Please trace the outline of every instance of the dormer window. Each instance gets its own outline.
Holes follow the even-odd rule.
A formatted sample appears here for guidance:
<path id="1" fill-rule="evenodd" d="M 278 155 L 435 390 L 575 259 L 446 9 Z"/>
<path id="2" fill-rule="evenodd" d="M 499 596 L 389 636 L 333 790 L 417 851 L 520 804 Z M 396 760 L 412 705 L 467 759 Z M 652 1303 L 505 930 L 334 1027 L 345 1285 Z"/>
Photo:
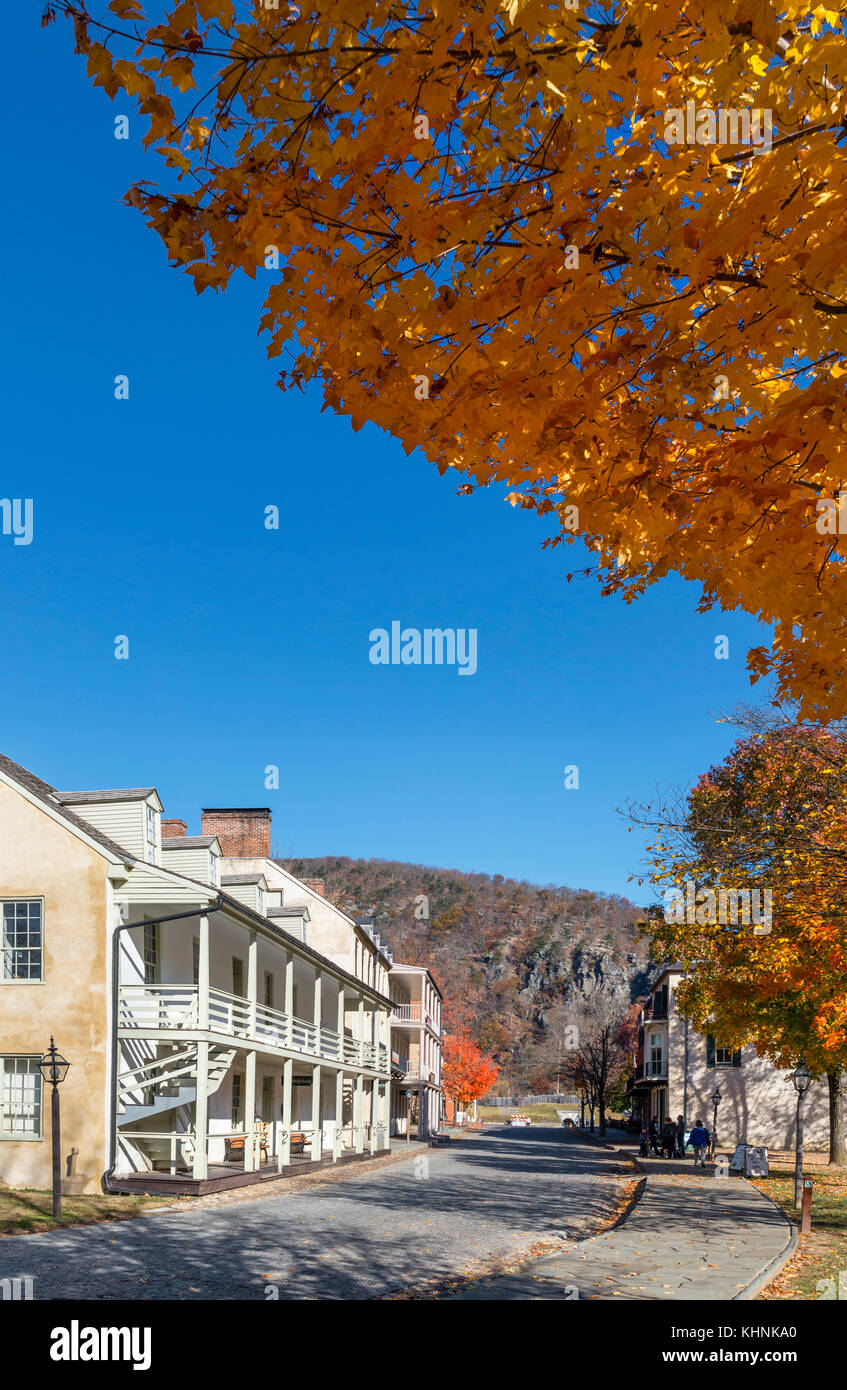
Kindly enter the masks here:
<path id="1" fill-rule="evenodd" d="M 159 840 L 159 818 L 155 808 L 148 803 L 146 807 L 146 860 L 150 863 L 156 863 Z"/>
<path id="2" fill-rule="evenodd" d="M 218 865 L 218 856 L 210 852 L 209 860 L 210 858 L 209 881 L 212 886 L 219 886 Z"/>

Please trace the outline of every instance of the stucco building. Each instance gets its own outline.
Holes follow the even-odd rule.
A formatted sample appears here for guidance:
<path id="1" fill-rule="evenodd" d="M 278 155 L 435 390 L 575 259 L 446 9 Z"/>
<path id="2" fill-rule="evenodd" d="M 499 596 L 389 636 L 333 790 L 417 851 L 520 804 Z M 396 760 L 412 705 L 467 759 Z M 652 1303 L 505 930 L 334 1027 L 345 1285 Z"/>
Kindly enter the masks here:
<path id="1" fill-rule="evenodd" d="M 85 1192 L 107 1185 L 132 1190 L 195 1192 L 294 1171 L 302 1163 L 329 1163 L 382 1151 L 388 1144 L 391 1103 L 389 957 L 379 941 L 324 898 L 321 884 L 298 881 L 270 858 L 270 813 L 265 807 L 204 810 L 200 836 L 188 836 L 185 820 L 164 819 L 155 787 L 62 792 L 0 756 L 0 1183 L 45 1188 L 51 1180 L 50 1130 L 38 1064 L 51 1036 L 72 1065 L 61 1088 L 63 1157 L 76 1149 Z"/>
<path id="2" fill-rule="evenodd" d="M 720 1150 L 732 1152 L 739 1143 L 785 1149 L 794 1145 L 797 1097 L 788 1071 L 782 1071 L 757 1054 L 752 1044 L 737 1050 L 723 1046 L 719 1035 L 697 1033 L 675 1008 L 675 992 L 684 972 L 671 964 L 661 972 L 640 1015 L 636 1057 L 629 1093 L 644 1129 L 654 1117 L 661 1127 L 666 1117 L 684 1114 L 688 1127 L 701 1118 L 712 1131 L 714 1109 L 712 1096 L 719 1091 L 717 1132 Z M 826 1145 L 829 1137 L 828 1087 L 825 1080 L 813 1081 L 804 1103 L 805 1141 L 810 1144 Z"/>

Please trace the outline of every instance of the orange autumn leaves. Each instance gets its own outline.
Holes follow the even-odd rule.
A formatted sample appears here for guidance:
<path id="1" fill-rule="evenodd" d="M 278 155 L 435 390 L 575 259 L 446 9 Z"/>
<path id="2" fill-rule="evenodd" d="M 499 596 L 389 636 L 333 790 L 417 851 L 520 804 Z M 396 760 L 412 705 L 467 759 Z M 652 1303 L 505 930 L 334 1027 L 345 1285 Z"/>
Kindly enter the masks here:
<path id="1" fill-rule="evenodd" d="M 815 1070 L 835 1072 L 847 1066 L 847 733 L 841 725 L 828 729 L 788 725 L 740 740 L 725 761 L 702 777 L 689 796 L 685 825 L 663 827 L 654 846 L 653 882 L 678 884 L 690 879 L 702 886 L 770 889 L 774 898 L 771 932 L 757 935 L 748 925 L 655 921 L 655 950 L 679 961 L 692 973 L 679 987 L 680 1000 L 698 1027 L 718 1033 L 727 1046 L 752 1041 L 776 1062 L 792 1065 L 802 1050 Z"/>
<path id="2" fill-rule="evenodd" d="M 499 1076 L 499 1067 L 473 1041 L 467 1028 L 459 1025 L 452 1032 L 445 1035 L 443 1041 L 442 1080 L 445 1094 L 456 1103 L 457 1109 L 485 1096 Z"/>
<path id="3" fill-rule="evenodd" d="M 329 406 L 359 426 L 372 421 L 444 469 L 455 468 L 461 488 L 504 484 L 517 506 L 537 510 L 554 523 L 555 542 L 586 541 L 605 589 L 633 597 L 672 570 L 699 583 L 705 606 L 741 607 L 775 626 L 774 644 L 748 653 L 752 676 L 771 671 L 808 717 L 847 713 L 846 573 L 840 535 L 818 532 L 815 507 L 847 482 L 847 288 L 841 239 L 846 217 L 844 38 L 837 12 L 793 0 L 641 4 L 628 0 L 604 8 L 529 0 L 436 0 L 424 7 L 393 0 L 322 0 L 270 9 L 210 0 L 165 4 L 118 0 L 83 15 L 82 5 L 60 0 L 51 7 L 76 12 L 76 41 L 93 83 L 136 101 L 146 144 L 163 156 L 162 178 L 128 195 L 199 289 L 223 289 L 237 270 L 268 284 L 262 327 L 272 355 L 288 358 L 283 385 L 317 379 Z M 666 116 L 691 101 L 708 110 L 771 111 L 774 136 L 769 148 L 666 143 Z"/>

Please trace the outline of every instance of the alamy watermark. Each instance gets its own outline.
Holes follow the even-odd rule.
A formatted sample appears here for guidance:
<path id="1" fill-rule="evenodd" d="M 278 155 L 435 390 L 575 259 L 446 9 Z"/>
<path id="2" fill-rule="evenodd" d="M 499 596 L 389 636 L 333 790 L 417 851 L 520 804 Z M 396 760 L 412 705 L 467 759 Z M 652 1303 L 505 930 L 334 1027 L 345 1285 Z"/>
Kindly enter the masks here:
<path id="1" fill-rule="evenodd" d="M 390 629 L 376 628 L 369 633 L 369 661 L 375 665 L 457 665 L 459 675 L 473 675 L 477 669 L 477 629 L 403 628 L 400 622 L 394 620 Z"/>
<path id="2" fill-rule="evenodd" d="M 33 523 L 33 499 L 4 498 L 0 500 L 0 517 L 2 521 L 0 528 L 4 536 L 12 536 L 14 545 L 28 546 L 32 542 L 34 530 Z"/>
<path id="3" fill-rule="evenodd" d="M 667 890 L 665 896 L 673 895 L 671 901 L 665 903 L 664 918 L 670 924 L 707 925 L 753 925 L 753 935 L 769 935 L 772 927 L 772 890 L 746 889 L 697 889 L 693 880 L 686 880 L 685 889 Z"/>
<path id="4" fill-rule="evenodd" d="M 769 152 L 773 145 L 773 113 L 771 109 L 755 108 L 726 108 L 698 107 L 694 100 L 689 100 L 683 108 L 669 108 L 664 113 L 664 140 L 667 145 L 742 145 L 756 147 Z"/>

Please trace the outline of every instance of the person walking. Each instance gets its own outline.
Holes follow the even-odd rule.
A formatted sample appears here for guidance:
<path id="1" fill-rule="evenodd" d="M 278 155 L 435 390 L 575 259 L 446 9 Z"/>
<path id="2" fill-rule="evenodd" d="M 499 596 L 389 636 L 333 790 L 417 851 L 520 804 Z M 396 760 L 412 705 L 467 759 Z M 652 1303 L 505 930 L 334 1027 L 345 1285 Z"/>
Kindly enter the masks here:
<path id="1" fill-rule="evenodd" d="M 680 1114 L 677 1118 L 676 1132 L 677 1144 L 677 1155 L 682 1159 L 685 1155 L 685 1125 L 684 1116 Z"/>
<path id="2" fill-rule="evenodd" d="M 705 1167 L 705 1151 L 710 1142 L 711 1134 L 699 1118 L 689 1136 L 689 1141 L 694 1153 L 694 1166 L 700 1166 Z"/>
<path id="3" fill-rule="evenodd" d="M 671 1159 L 674 1158 L 676 1149 L 676 1126 L 672 1118 L 668 1117 L 665 1121 L 662 1130 L 662 1150 L 663 1156 Z"/>
<path id="4" fill-rule="evenodd" d="M 654 1118 L 650 1120 L 649 1129 L 649 1137 L 651 1153 L 656 1157 L 660 1156 L 659 1151 L 659 1128 L 657 1120 Z"/>

